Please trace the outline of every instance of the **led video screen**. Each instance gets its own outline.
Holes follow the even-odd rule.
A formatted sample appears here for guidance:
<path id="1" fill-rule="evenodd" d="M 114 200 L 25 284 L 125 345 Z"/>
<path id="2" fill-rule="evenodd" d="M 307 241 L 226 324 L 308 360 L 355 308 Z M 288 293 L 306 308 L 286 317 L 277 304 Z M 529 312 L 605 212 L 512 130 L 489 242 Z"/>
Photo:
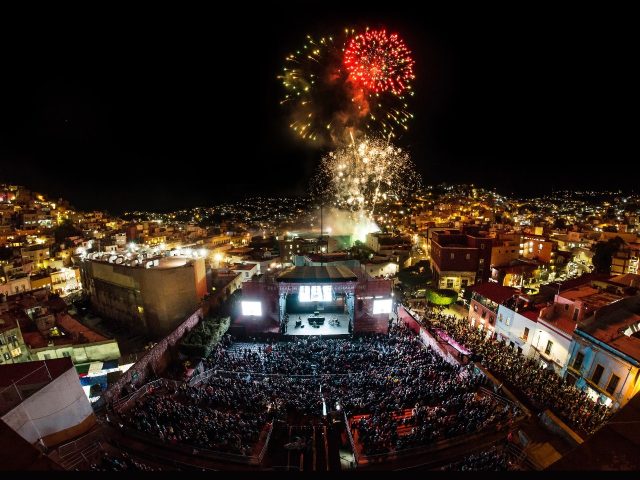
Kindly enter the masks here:
<path id="1" fill-rule="evenodd" d="M 392 309 L 392 299 L 380 299 L 374 300 L 373 307 L 373 314 L 382 314 L 391 313 Z"/>
<path id="2" fill-rule="evenodd" d="M 242 314 L 246 316 L 261 316 L 262 314 L 261 307 L 261 303 L 258 301 L 241 301 Z"/>
<path id="3" fill-rule="evenodd" d="M 319 286 L 306 286 L 304 285 L 299 287 L 299 291 L 298 296 L 299 302 L 331 302 L 333 298 L 331 285 Z"/>

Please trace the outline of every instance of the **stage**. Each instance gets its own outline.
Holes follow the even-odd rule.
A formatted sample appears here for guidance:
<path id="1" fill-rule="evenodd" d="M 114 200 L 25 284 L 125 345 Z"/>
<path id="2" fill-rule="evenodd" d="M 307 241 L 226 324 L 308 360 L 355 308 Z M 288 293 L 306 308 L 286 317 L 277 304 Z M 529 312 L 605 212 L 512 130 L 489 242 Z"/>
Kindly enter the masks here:
<path id="1" fill-rule="evenodd" d="M 291 336 L 328 335 L 346 335 L 350 334 L 349 329 L 349 314 L 328 313 L 317 316 L 306 314 L 289 314 L 289 320 L 284 335 Z M 316 318 L 324 318 L 322 322 L 317 321 Z M 296 328 L 297 322 L 302 326 Z M 335 320 L 339 321 L 339 327 L 336 323 Z M 319 325 L 315 328 L 313 324 Z"/>

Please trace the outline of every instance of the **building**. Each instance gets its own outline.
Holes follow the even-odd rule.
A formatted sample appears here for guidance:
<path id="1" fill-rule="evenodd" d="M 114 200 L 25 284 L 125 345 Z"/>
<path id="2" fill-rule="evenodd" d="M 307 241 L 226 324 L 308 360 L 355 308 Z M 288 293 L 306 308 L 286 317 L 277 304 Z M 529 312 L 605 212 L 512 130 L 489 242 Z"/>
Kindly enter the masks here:
<path id="1" fill-rule="evenodd" d="M 591 314 L 575 329 L 565 376 L 569 382 L 582 389 L 595 401 L 599 401 L 616 409 L 625 405 L 640 389 L 640 295 L 636 294 L 619 300 L 603 307 Z"/>
<path id="2" fill-rule="evenodd" d="M 495 335 L 496 321 L 500 305 L 511 305 L 510 301 L 520 292 L 516 288 L 502 286 L 492 282 L 487 282 L 471 287 L 472 295 L 469 310 L 469 321 L 471 326 L 483 329 L 487 328 L 487 335 Z"/>
<path id="3" fill-rule="evenodd" d="M 407 250 L 411 248 L 411 239 L 407 237 L 377 232 L 373 233 L 367 233 L 366 238 L 366 246 L 377 253 L 383 253 L 388 251 L 403 250 Z"/>
<path id="4" fill-rule="evenodd" d="M 89 255 L 81 263 L 81 274 L 83 287 L 88 294 L 94 309 L 102 315 L 125 324 L 135 331 L 157 338 L 164 336 L 174 329 L 192 313 L 207 292 L 204 258 L 172 257 L 153 257 L 139 258 L 131 256 L 98 253 Z"/>
<path id="5" fill-rule="evenodd" d="M 19 322 L 8 312 L 5 311 L 0 313 L 0 364 L 17 363 L 29 360 L 29 353 L 26 345 L 24 341 Z"/>
<path id="6" fill-rule="evenodd" d="M 117 360 L 121 357 L 117 341 L 103 336 L 82 324 L 65 312 L 61 312 L 54 314 L 41 307 L 37 307 L 27 310 L 31 319 L 35 324 L 37 328 L 23 333 L 31 360 L 44 360 L 68 357 L 77 365 L 99 361 Z"/>
<path id="7" fill-rule="evenodd" d="M 517 260 L 520 256 L 520 245 L 521 241 L 519 235 L 511 235 L 509 236 L 502 236 L 498 239 L 494 239 L 492 244 L 490 265 L 493 267 L 498 266 L 509 265 L 512 261 Z"/>
<path id="8" fill-rule="evenodd" d="M 0 283 L 0 293 L 8 296 L 32 290 L 31 282 L 29 276 L 25 274 L 21 274 L 17 277 L 8 279 L 5 283 Z"/>
<path id="9" fill-rule="evenodd" d="M 451 229 L 437 229 L 429 231 L 430 254 L 432 271 L 436 285 L 440 288 L 452 289 L 459 292 L 463 288 L 489 280 L 492 249 L 492 239 L 480 234 L 478 230 L 468 228 L 463 231 Z"/>
<path id="10" fill-rule="evenodd" d="M 42 268 L 44 265 L 44 261 L 50 258 L 50 251 L 49 246 L 41 244 L 37 244 L 21 248 L 21 255 L 23 262 L 31 262 L 35 264 L 38 268 Z"/>
<path id="11" fill-rule="evenodd" d="M 31 444 L 40 443 L 46 446 L 52 446 L 67 442 L 91 429 L 96 424 L 96 419 L 88 399 L 81 387 L 76 370 L 69 358 L 6 365 L 0 365 L 0 388 L 2 392 L 0 399 L 0 418 L 13 430 Z"/>
<path id="12" fill-rule="evenodd" d="M 550 265 L 554 263 L 555 252 L 557 249 L 557 243 L 542 235 L 524 234 L 521 241 L 521 255 L 526 258 L 539 260 L 542 263 Z"/>
<path id="13" fill-rule="evenodd" d="M 639 272 L 640 247 L 640 243 L 629 243 L 622 246 L 618 251 L 613 254 L 611 268 L 611 274 L 618 275 L 630 273 L 635 274 Z"/>
<path id="14" fill-rule="evenodd" d="M 496 339 L 515 349 L 521 354 L 525 356 L 531 356 L 533 351 L 532 347 L 535 335 L 537 324 L 538 310 L 534 307 L 518 307 L 510 308 L 502 304 L 498 306 L 497 317 L 494 330 L 496 335 Z"/>
<path id="15" fill-rule="evenodd" d="M 229 267 L 231 271 L 242 276 L 242 281 L 244 282 L 248 281 L 252 279 L 254 275 L 258 274 L 259 263 L 243 263 L 241 264 L 235 264 Z"/>

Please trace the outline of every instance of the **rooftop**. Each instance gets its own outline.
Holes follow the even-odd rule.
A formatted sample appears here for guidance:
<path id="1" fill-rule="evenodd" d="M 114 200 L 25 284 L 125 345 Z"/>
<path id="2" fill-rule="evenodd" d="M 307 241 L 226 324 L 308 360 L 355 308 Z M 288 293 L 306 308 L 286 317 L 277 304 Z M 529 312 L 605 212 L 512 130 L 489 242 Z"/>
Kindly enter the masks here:
<path id="1" fill-rule="evenodd" d="M 6 387 L 14 384 L 21 385 L 48 384 L 68 370 L 74 368 L 71 358 L 65 358 L 25 362 L 13 364 L 6 364 L 0 365 L 0 388 Z"/>
<path id="2" fill-rule="evenodd" d="M 280 282 L 303 283 L 326 283 L 352 281 L 357 281 L 358 277 L 348 268 L 342 265 L 334 266 L 303 266 L 295 267 L 281 274 L 276 280 Z"/>
<path id="3" fill-rule="evenodd" d="M 640 295 L 635 295 L 614 302 L 601 308 L 579 325 L 578 329 L 640 362 L 640 338 L 637 338 L 633 332 L 637 330 L 640 323 Z"/>
<path id="4" fill-rule="evenodd" d="M 248 264 L 233 264 L 231 268 L 231 270 L 238 271 L 249 271 L 255 268 L 256 268 L 256 264 L 252 263 Z"/>
<path id="5" fill-rule="evenodd" d="M 568 300 L 581 302 L 591 311 L 597 310 L 622 298 L 622 296 L 612 293 L 601 291 L 588 285 L 583 285 L 562 292 L 559 296 Z"/>
<path id="6" fill-rule="evenodd" d="M 498 304 L 502 304 L 519 292 L 516 288 L 499 285 L 498 283 L 492 282 L 485 282 L 474 286 L 471 289 L 472 292 L 484 297 Z"/>

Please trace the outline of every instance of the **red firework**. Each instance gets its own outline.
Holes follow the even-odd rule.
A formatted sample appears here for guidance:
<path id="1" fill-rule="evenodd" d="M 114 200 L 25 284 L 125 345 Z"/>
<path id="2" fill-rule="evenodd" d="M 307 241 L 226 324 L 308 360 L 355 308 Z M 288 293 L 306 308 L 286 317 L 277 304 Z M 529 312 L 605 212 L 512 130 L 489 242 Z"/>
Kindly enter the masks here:
<path id="1" fill-rule="evenodd" d="M 414 79 L 413 69 L 414 61 L 411 57 L 410 52 L 401 39 L 395 34 L 387 35 L 386 30 L 368 30 L 363 34 L 359 34 L 350 40 L 344 52 L 344 63 L 352 81 L 362 86 L 369 91 L 376 93 L 389 91 L 396 95 L 401 95 L 409 86 L 410 81 Z"/>

